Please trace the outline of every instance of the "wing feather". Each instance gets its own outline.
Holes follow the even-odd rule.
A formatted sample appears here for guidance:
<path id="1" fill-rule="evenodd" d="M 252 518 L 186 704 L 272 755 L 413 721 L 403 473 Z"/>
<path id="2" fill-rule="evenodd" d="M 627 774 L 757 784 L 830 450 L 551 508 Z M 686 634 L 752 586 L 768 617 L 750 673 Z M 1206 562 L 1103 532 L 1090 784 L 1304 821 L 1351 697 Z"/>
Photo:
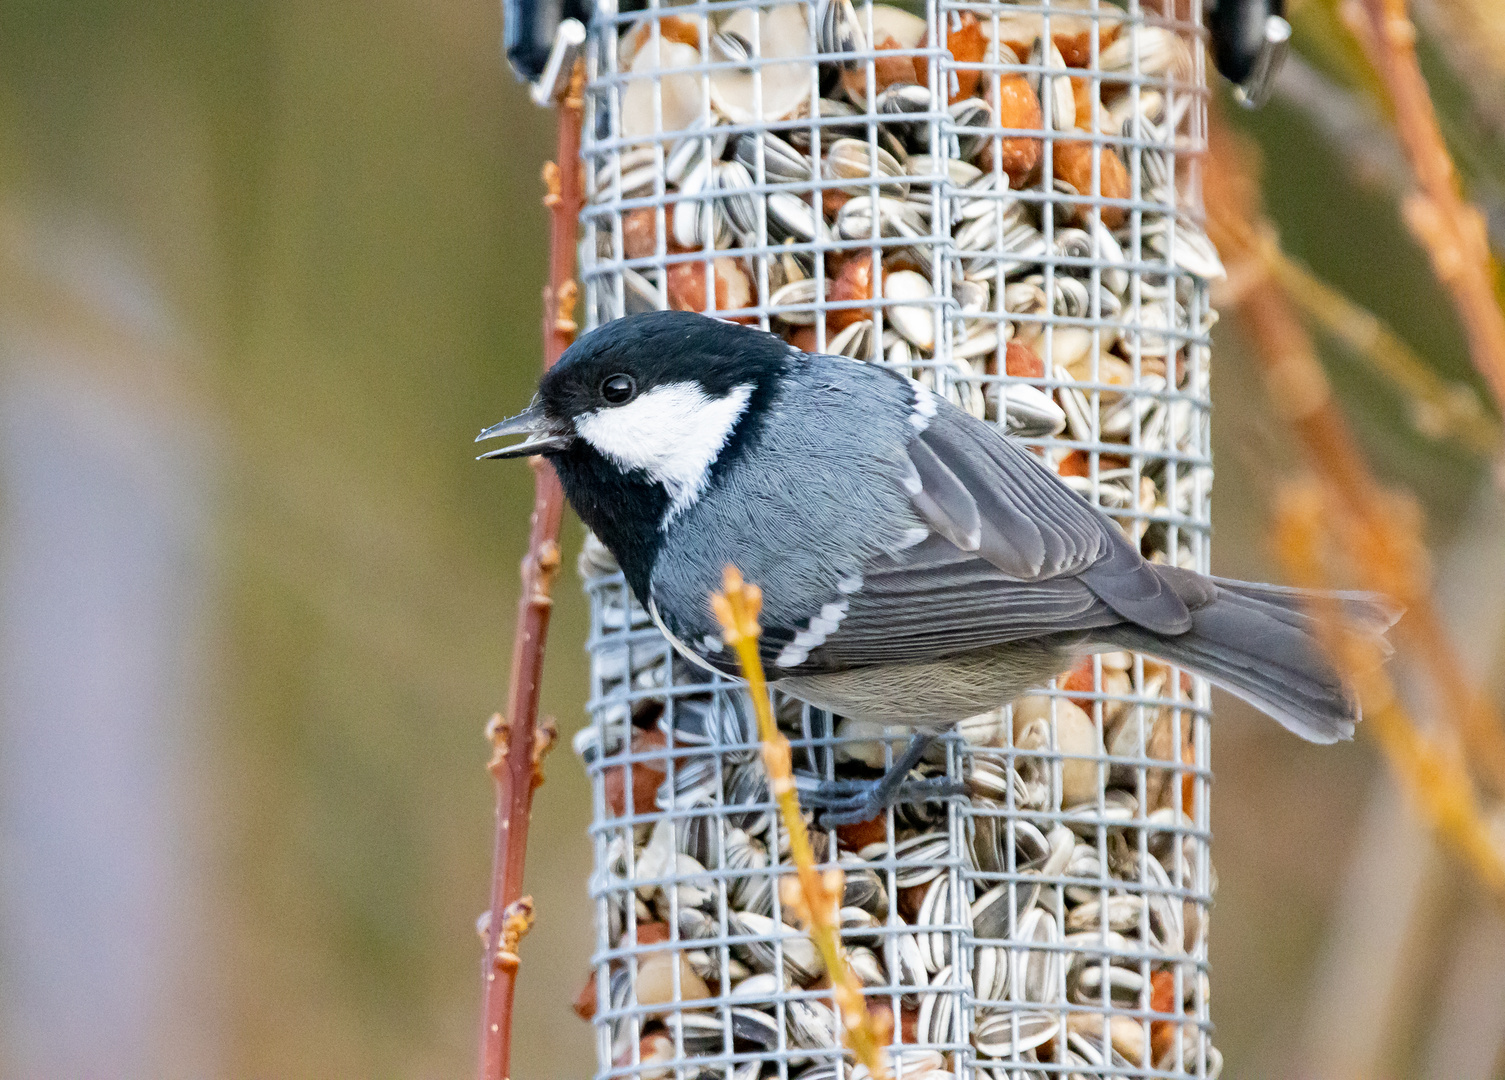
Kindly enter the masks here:
<path id="1" fill-rule="evenodd" d="M 992 575 L 981 580 L 973 574 L 965 593 L 931 582 L 920 584 L 928 575 L 919 575 L 919 580 L 889 582 L 885 589 L 864 589 L 850 599 L 849 611 L 839 631 L 809 657 L 810 670 L 919 661 L 1034 637 L 1119 623 L 1119 617 L 1083 586 L 1066 577 L 1037 585 L 1025 585 L 1004 576 L 995 568 L 977 559 Z"/>
<path id="2" fill-rule="evenodd" d="M 1191 620 L 1187 604 L 1165 577 L 1153 568 L 1107 516 L 1065 485 L 1026 449 L 959 409 L 944 402 L 929 426 L 915 440 L 936 456 L 969 491 L 982 518 L 980 555 L 1005 573 L 1035 581 L 1074 575 L 1123 618 L 1160 633 L 1179 634 L 1190 628 Z"/>
<path id="3" fill-rule="evenodd" d="M 978 506 L 972 494 L 940 457 L 921 439 L 916 439 L 909 445 L 908 454 L 914 488 L 911 492 L 912 502 L 923 518 L 934 531 L 962 550 L 971 552 L 980 549 L 982 525 Z"/>
<path id="4" fill-rule="evenodd" d="M 924 427 L 910 439 L 899 476 L 917 516 L 930 532 L 921 542 L 877 556 L 863 568 L 859 588 L 841 590 L 839 621 L 817 636 L 807 629 L 767 627 L 762 645 L 778 677 L 867 666 L 931 660 L 972 650 L 1050 635 L 1068 635 L 1129 622 L 1161 634 L 1178 634 L 1190 628 L 1190 610 L 1204 601 L 1198 577 L 1148 563 L 1112 520 L 1067 486 L 1023 446 L 938 397 Z"/>

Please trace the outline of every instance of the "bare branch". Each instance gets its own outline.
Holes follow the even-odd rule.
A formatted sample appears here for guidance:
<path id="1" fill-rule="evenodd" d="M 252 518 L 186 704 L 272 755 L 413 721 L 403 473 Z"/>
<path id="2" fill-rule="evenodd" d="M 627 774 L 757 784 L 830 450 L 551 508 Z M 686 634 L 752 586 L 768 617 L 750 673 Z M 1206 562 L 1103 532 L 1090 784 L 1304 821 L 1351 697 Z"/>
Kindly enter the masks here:
<path id="1" fill-rule="evenodd" d="M 1491 389 L 1497 408 L 1505 412 L 1505 317 L 1495 291 L 1495 267 L 1489 249 L 1485 220 L 1477 208 L 1465 200 L 1415 52 L 1416 31 L 1408 15 L 1405 0 L 1344 0 L 1340 12 L 1381 78 L 1393 108 L 1396 131 L 1418 186 L 1402 205 L 1406 224 L 1429 255 L 1435 276 L 1449 292 L 1469 340 L 1473 363 Z"/>
<path id="2" fill-rule="evenodd" d="M 534 457 L 535 493 L 527 553 L 521 567 L 522 588 L 515 633 L 506 721 L 498 715 L 487 729 L 494 748 L 489 767 L 496 789 L 496 826 L 490 910 L 485 923 L 486 950 L 483 965 L 483 998 L 479 1080 L 506 1080 L 510 1075 L 511 1026 L 519 959 L 516 948 L 535 917 L 531 899 L 521 896 L 533 793 L 542 780 L 541 761 L 558 736 L 552 722 L 536 723 L 543 658 L 552 605 L 552 588 L 561 563 L 558 538 L 563 511 L 563 494 L 552 468 L 542 458 Z M 545 369 L 553 365 L 570 345 L 577 329 L 572 316 L 578 289 L 574 280 L 578 219 L 582 198 L 579 156 L 583 70 L 577 67 L 567 97 L 557 110 L 557 161 L 544 168 L 545 202 L 551 217 L 549 284 L 544 293 Z"/>

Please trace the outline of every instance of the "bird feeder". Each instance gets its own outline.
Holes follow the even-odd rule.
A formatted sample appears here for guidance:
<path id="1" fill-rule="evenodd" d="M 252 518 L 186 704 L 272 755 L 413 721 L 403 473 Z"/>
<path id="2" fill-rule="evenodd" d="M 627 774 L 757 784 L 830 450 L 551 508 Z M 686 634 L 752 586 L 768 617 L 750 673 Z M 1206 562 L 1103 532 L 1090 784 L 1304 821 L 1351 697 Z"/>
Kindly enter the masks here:
<path id="1" fill-rule="evenodd" d="M 1210 284 L 1223 269 L 1199 222 L 1198 155 L 1205 149 L 1206 67 L 1202 8 L 1185 0 L 869 3 L 840 0 L 742 0 L 626 7 L 604 0 L 568 45 L 585 68 L 580 277 L 587 326 L 658 308 L 696 311 L 773 331 L 797 348 L 895 367 L 1024 443 L 1066 483 L 1109 514 L 1151 560 L 1208 571 Z M 870 822 L 816 831 L 817 856 L 844 871 L 843 940 L 873 1009 L 891 1021 L 890 1069 L 902 1078 L 1216 1077 L 1222 1062 L 1210 1036 L 1207 937 L 1211 896 L 1208 687 L 1151 657 L 1113 652 L 1086 660 L 1031 695 L 959 724 L 916 769 L 961 784 L 966 794 L 892 809 Z M 594 1023 L 599 1077 L 857 1080 L 867 1071 L 846 1054 L 819 958 L 780 894 L 791 868 L 786 837 L 770 797 L 746 692 L 678 656 L 633 597 L 605 548 L 588 539 L 580 564 L 591 602 L 589 724 L 574 740 L 593 783 Z M 800 784 L 877 777 L 902 748 L 910 731 L 830 716 L 775 695 Z M 1268 76 L 1278 18 L 1253 66 Z"/>

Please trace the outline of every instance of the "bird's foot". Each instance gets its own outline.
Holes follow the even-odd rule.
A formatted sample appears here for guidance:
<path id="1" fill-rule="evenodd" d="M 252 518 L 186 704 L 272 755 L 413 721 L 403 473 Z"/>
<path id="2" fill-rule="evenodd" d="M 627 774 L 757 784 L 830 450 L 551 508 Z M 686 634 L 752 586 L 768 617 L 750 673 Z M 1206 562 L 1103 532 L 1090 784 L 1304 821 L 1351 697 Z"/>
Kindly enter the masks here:
<path id="1" fill-rule="evenodd" d="M 915 735 L 903 753 L 883 776 L 875 780 L 827 780 L 801 795 L 802 800 L 816 811 L 816 822 L 821 828 L 858 823 L 876 818 L 891 806 L 940 800 L 964 793 L 964 785 L 944 777 L 910 779 L 911 770 L 919 763 L 936 737 L 930 733 L 922 732 Z"/>
<path id="2" fill-rule="evenodd" d="M 904 773 L 890 772 L 881 778 L 867 781 L 836 780 L 823 782 L 816 789 L 801 795 L 803 802 L 815 811 L 815 823 L 821 828 L 854 824 L 874 819 L 890 807 L 902 804 L 938 801 L 964 793 L 965 785 L 944 777 L 937 777 L 909 780 Z M 896 776 L 898 781 L 890 783 L 890 778 Z"/>

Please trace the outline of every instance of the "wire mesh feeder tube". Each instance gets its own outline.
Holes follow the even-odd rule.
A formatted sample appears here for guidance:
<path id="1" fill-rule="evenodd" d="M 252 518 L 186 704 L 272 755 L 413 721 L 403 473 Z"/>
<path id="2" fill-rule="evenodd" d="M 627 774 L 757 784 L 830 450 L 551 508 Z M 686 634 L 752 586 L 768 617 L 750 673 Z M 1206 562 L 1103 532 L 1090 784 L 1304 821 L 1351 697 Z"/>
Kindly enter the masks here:
<path id="1" fill-rule="evenodd" d="M 1208 514 L 1207 285 L 1222 269 L 1197 221 L 1196 154 L 1204 146 L 1205 85 L 1196 8 L 1082 1 L 1039 5 L 939 0 L 920 6 L 731 2 L 599 11 L 587 45 L 582 274 L 589 325 L 664 306 L 706 312 L 771 329 L 797 346 L 895 366 L 1027 443 L 1067 482 L 1114 517 L 1149 557 L 1206 571 Z M 1090 658 L 1036 694 L 966 722 L 935 746 L 918 771 L 965 782 L 967 796 L 894 810 L 871 822 L 816 834 L 819 856 L 846 869 L 844 938 L 873 1004 L 892 1013 L 897 1074 L 1023 1080 L 1049 1076 L 1215 1077 L 1221 1065 L 1208 1024 L 1206 934 L 1209 897 L 1207 688 L 1154 659 L 1119 653 Z M 781 906 L 778 884 L 790 861 L 758 757 L 752 715 L 742 691 L 678 658 L 633 599 L 605 548 L 589 540 L 581 564 L 592 602 L 592 722 L 575 740 L 594 783 L 595 1016 L 600 1076 L 840 1079 L 865 1072 L 844 1055 L 815 951 Z M 909 731 L 834 718 L 786 699 L 776 703 L 802 779 L 874 777 L 893 760 Z"/>

